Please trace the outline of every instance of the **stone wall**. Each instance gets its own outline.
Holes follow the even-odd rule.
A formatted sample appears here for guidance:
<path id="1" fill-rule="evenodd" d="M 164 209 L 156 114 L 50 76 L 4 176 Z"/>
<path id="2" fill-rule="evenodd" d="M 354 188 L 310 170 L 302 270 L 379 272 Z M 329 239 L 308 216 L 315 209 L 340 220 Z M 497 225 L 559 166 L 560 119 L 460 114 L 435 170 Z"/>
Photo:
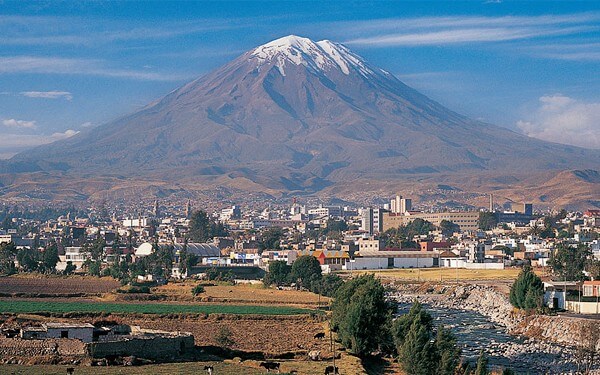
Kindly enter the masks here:
<path id="1" fill-rule="evenodd" d="M 181 335 L 166 336 L 130 337 L 118 341 L 104 342 L 95 342 L 86 344 L 90 356 L 97 358 L 103 358 L 109 356 L 135 356 L 148 359 L 166 359 L 175 357 L 188 350 L 194 348 L 194 336 L 183 334 Z"/>
<path id="2" fill-rule="evenodd" d="M 23 357 L 46 356 L 58 355 L 71 356 L 81 356 L 87 354 L 85 344 L 78 340 L 70 339 L 55 339 L 33 340 L 24 340 L 17 338 L 0 338 L 0 358 L 12 357 L 13 356 Z"/>
<path id="3" fill-rule="evenodd" d="M 590 346 L 593 341 L 596 347 L 596 350 L 600 352 L 600 321 L 588 319 L 559 316 L 544 316 L 536 315 L 524 319 L 513 331 L 516 333 L 536 338 L 544 339 L 570 346 L 576 344 L 586 346 Z"/>

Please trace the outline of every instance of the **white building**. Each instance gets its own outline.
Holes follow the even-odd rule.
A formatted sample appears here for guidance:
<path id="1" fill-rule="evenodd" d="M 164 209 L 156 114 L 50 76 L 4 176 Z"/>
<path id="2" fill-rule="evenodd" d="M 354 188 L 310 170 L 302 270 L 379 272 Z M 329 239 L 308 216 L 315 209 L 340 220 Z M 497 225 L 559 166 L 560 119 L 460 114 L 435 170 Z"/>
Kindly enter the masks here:
<path id="1" fill-rule="evenodd" d="M 79 324 L 77 323 L 46 323 L 42 325 L 46 331 L 46 338 L 60 338 L 77 339 L 82 341 L 88 343 L 93 341 L 93 335 L 94 327 L 92 324 L 86 323 Z"/>
<path id="2" fill-rule="evenodd" d="M 358 270 L 379 269 L 402 268 L 429 268 L 438 266 L 439 254 L 437 251 L 426 252 L 414 251 L 374 251 L 364 250 L 355 254 L 354 259 L 346 262 L 341 268 L 345 270 Z"/>

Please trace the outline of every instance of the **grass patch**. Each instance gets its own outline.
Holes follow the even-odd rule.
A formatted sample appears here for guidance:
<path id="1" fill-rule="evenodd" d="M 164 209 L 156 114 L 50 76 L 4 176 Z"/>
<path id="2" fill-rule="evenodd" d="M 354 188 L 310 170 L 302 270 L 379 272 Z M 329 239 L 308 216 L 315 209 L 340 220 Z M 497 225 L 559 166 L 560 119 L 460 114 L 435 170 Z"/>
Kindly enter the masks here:
<path id="1" fill-rule="evenodd" d="M 286 315 L 309 314 L 314 310 L 282 306 L 236 305 L 222 305 L 208 304 L 204 305 L 186 304 L 161 304 L 157 303 L 143 304 L 131 303 L 79 302 L 44 301 L 14 300 L 4 300 L 0 302 L 0 313 L 68 313 L 72 312 L 93 313 L 113 313 L 136 314 L 227 314 L 246 315 L 250 314 L 257 315 Z"/>

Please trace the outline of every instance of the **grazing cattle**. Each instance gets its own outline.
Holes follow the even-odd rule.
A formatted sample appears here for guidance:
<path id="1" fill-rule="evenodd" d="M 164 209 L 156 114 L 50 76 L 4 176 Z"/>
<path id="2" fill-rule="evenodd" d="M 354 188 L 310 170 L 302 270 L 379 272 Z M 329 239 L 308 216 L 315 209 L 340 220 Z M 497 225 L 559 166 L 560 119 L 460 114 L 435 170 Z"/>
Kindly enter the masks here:
<path id="1" fill-rule="evenodd" d="M 66 369 L 68 375 L 70 375 L 74 374 L 74 370 L 76 370 L 72 367 L 70 367 Z"/>
<path id="2" fill-rule="evenodd" d="M 316 339 L 323 339 L 325 337 L 325 333 L 324 332 L 320 332 L 314 335 L 315 340 Z"/>
<path id="3" fill-rule="evenodd" d="M 330 365 L 326 367 L 325 370 L 324 374 L 327 375 L 337 375 L 339 374 L 339 370 L 337 366 L 334 366 Z"/>
<path id="4" fill-rule="evenodd" d="M 270 370 L 277 370 L 278 374 L 280 371 L 280 363 L 276 362 L 261 362 L 259 366 L 262 367 L 263 367 L 268 371 L 266 372 L 270 372 Z"/>
<path id="5" fill-rule="evenodd" d="M 213 375 L 214 368 L 212 367 L 214 366 L 204 366 L 204 370 L 207 371 L 208 375 Z"/>

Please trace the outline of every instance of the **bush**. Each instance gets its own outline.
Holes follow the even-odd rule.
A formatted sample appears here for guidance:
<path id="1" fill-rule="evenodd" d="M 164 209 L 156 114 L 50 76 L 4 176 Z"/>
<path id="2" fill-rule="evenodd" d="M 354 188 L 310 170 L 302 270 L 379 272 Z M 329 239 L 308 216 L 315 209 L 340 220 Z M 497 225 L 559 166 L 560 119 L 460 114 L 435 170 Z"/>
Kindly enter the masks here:
<path id="1" fill-rule="evenodd" d="M 209 268 L 205 273 L 205 276 L 206 280 L 213 281 L 222 281 L 234 283 L 235 281 L 235 277 L 232 271 L 230 269 L 226 272 L 221 271 L 214 267 L 211 267 L 213 268 Z"/>
<path id="2" fill-rule="evenodd" d="M 235 341 L 231 338 L 232 334 L 230 330 L 226 327 L 221 327 L 215 337 L 215 341 L 219 346 L 228 348 L 234 345 L 235 345 Z"/>
<path id="3" fill-rule="evenodd" d="M 199 284 L 192 288 L 192 293 L 195 297 L 196 296 L 200 294 L 205 293 L 205 289 L 203 285 Z"/>

